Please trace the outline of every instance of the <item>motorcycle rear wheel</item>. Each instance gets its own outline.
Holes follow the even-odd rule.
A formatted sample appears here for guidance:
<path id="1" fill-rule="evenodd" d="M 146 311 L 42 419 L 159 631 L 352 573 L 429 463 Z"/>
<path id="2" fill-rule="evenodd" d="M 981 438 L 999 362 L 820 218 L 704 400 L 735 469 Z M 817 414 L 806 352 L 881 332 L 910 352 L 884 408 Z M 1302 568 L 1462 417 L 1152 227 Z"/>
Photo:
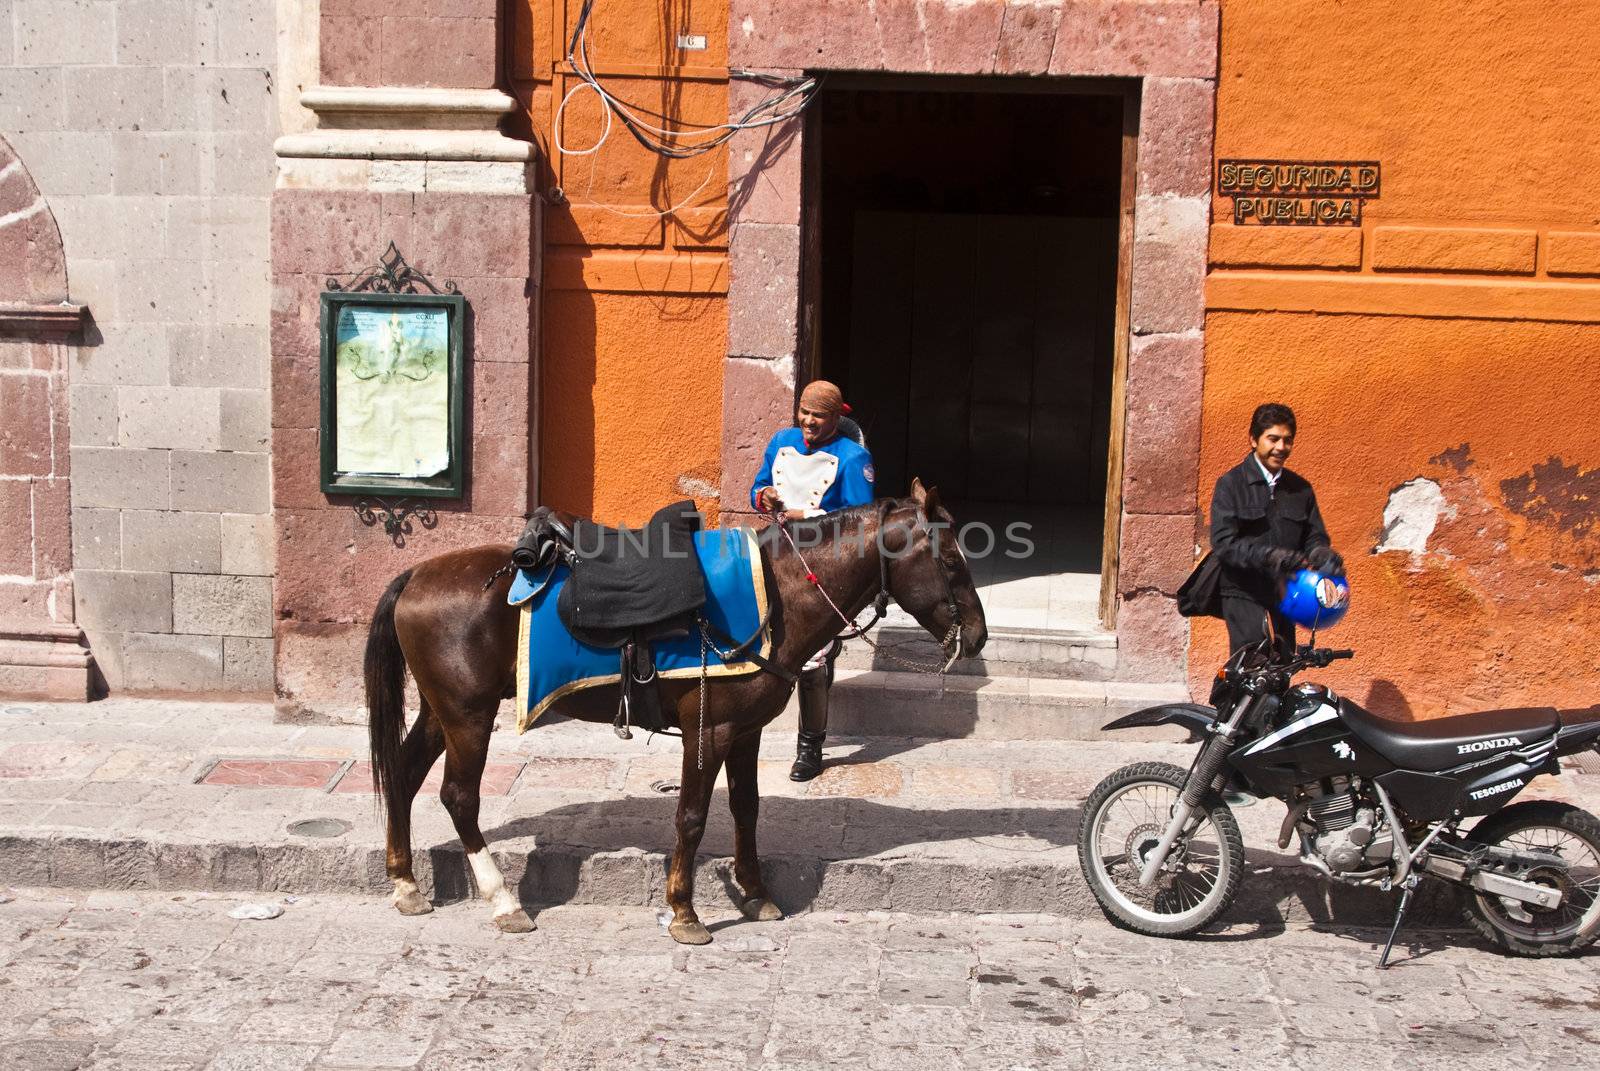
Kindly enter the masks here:
<path id="1" fill-rule="evenodd" d="M 1470 840 L 1516 850 L 1550 852 L 1561 856 L 1569 869 L 1543 874 L 1535 870 L 1526 880 L 1552 885 L 1563 890 L 1563 903 L 1555 909 L 1541 909 L 1523 904 L 1510 904 L 1490 894 L 1467 889 L 1465 920 L 1488 941 L 1513 954 L 1532 957 L 1571 955 L 1600 939 L 1600 819 L 1573 805 L 1551 801 L 1531 801 L 1516 804 L 1483 820 L 1466 835 Z"/>
<path id="2" fill-rule="evenodd" d="M 1085 802 L 1079 833 L 1079 856 L 1085 878 L 1106 916 L 1119 927 L 1150 936 L 1182 937 L 1195 933 L 1215 921 L 1232 903 L 1244 870 L 1244 849 L 1240 832 L 1228 805 L 1211 793 L 1203 804 L 1201 821 L 1190 836 L 1176 844 L 1155 884 L 1147 889 L 1137 884 L 1147 854 L 1160 839 L 1187 778 L 1187 771 L 1171 764 L 1148 762 L 1120 768 L 1102 781 Z"/>

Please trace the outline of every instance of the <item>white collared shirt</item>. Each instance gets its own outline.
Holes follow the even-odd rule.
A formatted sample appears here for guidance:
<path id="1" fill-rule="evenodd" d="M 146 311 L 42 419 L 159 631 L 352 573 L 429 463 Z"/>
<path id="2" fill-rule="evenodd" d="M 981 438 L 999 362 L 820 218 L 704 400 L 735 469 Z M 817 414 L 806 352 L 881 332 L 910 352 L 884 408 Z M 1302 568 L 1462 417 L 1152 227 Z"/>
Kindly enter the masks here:
<path id="1" fill-rule="evenodd" d="M 1275 486 L 1282 474 L 1281 468 L 1277 473 L 1270 472 L 1262 463 L 1259 457 L 1252 452 L 1252 456 L 1263 475 L 1269 487 L 1269 493 L 1275 492 Z"/>

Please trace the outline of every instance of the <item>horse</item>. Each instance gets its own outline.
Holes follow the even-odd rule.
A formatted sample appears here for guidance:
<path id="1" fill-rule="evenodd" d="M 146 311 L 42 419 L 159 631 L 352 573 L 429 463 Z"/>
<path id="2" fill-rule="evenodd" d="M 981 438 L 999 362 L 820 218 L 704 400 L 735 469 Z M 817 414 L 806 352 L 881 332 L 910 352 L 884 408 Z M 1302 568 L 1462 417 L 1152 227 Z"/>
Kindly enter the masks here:
<path id="1" fill-rule="evenodd" d="M 913 480 L 911 497 L 885 499 L 808 521 L 787 522 L 788 538 L 759 540 L 768 589 L 774 672 L 660 680 L 662 704 L 683 730 L 683 763 L 666 897 L 673 916 L 668 933 L 681 944 L 707 944 L 712 938 L 693 907 L 694 863 L 719 770 L 726 766 L 729 804 L 735 824 L 734 876 L 743 895 L 739 908 L 746 919 L 772 921 L 784 917 L 764 887 L 756 848 L 757 759 L 762 729 L 782 712 L 803 664 L 822 650 L 884 590 L 943 646 L 949 661 L 978 654 L 988 636 L 983 609 L 939 493 Z M 480 783 L 499 702 L 515 690 L 519 608 L 508 605 L 510 546 L 488 545 L 438 555 L 395 577 L 380 598 L 371 621 L 364 664 L 372 769 L 386 817 L 386 870 L 393 883 L 392 904 L 405 915 L 432 911 L 414 879 L 409 816 L 415 795 L 441 752 L 446 757 L 440 797 L 462 842 L 480 896 L 492 906 L 494 924 L 504 932 L 528 932 L 536 926 L 507 886 L 478 825 Z M 609 724 L 617 708 L 618 690 L 608 684 L 565 696 L 555 709 L 568 717 Z M 420 695 L 420 710 L 405 731 L 404 676 L 409 669 Z"/>

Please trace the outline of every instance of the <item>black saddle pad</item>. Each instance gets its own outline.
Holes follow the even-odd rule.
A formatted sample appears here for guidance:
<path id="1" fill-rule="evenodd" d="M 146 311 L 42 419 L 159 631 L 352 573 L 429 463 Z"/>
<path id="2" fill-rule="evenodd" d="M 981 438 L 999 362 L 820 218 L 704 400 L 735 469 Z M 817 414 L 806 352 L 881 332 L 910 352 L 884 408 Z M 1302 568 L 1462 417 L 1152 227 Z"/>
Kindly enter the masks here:
<path id="1" fill-rule="evenodd" d="M 706 590 L 693 539 L 702 521 L 691 500 L 681 501 L 660 509 L 641 529 L 614 528 L 580 520 L 573 525 L 570 576 L 560 594 L 557 609 L 562 621 L 582 642 L 615 647 L 639 630 L 652 636 L 662 629 L 683 628 L 690 615 L 706 603 Z"/>

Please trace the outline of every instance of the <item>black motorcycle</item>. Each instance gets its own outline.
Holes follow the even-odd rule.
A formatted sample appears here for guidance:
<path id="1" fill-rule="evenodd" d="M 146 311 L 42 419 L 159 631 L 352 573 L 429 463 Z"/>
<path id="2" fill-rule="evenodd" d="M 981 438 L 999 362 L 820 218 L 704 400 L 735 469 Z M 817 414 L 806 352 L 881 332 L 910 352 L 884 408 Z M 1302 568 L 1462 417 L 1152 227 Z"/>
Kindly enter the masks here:
<path id="1" fill-rule="evenodd" d="M 1414 890 L 1425 874 L 1465 888 L 1467 921 L 1484 937 L 1510 952 L 1531 956 L 1571 954 L 1600 938 L 1600 820 L 1580 808 L 1547 800 L 1506 805 L 1538 775 L 1559 773 L 1558 756 L 1600 747 L 1600 707 L 1564 714 L 1548 707 L 1494 710 L 1408 724 L 1378 717 L 1318 684 L 1291 684 L 1294 673 L 1352 657 L 1352 651 L 1302 647 L 1290 662 L 1273 659 L 1269 641 L 1239 650 L 1218 673 L 1208 705 L 1172 704 L 1147 708 L 1113 721 L 1106 730 L 1177 723 L 1203 744 L 1190 770 L 1149 761 L 1118 769 L 1095 788 L 1084 808 L 1078 843 L 1082 872 L 1112 922 L 1147 935 L 1185 936 L 1210 925 L 1229 907 L 1244 875 L 1244 848 L 1227 799 L 1276 797 L 1288 807 L 1279 840 L 1280 850 L 1298 836 L 1300 861 L 1338 882 L 1402 891 L 1393 926 L 1379 965 L 1385 966 Z"/>

